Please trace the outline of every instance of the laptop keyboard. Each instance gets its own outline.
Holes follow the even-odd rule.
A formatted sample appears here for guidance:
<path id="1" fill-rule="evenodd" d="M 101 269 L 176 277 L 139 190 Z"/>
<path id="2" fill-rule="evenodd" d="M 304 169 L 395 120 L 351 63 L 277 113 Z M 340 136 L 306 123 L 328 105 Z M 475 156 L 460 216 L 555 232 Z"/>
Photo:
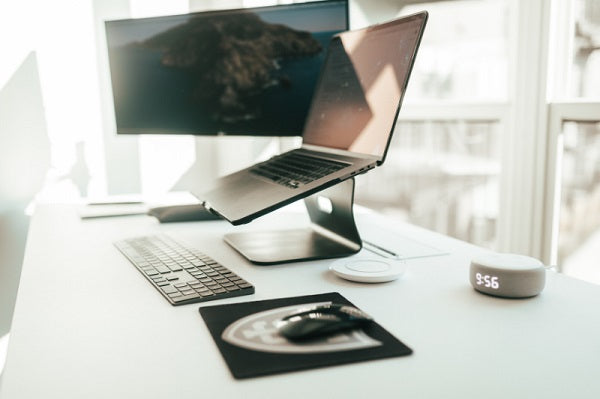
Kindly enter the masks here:
<path id="1" fill-rule="evenodd" d="M 250 171 L 255 174 L 269 179 L 276 183 L 292 188 L 297 188 L 335 172 L 349 165 L 346 163 L 319 158 L 300 153 L 295 151 L 291 151 L 254 166 Z"/>

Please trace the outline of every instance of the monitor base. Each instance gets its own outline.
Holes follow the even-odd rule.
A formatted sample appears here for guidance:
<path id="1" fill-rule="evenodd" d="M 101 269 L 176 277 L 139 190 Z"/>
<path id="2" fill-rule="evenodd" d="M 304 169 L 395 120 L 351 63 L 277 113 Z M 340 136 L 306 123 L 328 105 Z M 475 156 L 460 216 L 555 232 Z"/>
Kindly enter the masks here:
<path id="1" fill-rule="evenodd" d="M 225 241 L 250 261 L 259 265 L 265 265 L 341 257 L 348 256 L 359 252 L 362 247 L 362 242 L 355 223 L 353 213 L 354 187 L 354 177 L 304 199 L 311 222 L 309 227 L 297 229 L 256 232 L 230 233 L 225 235 Z"/>

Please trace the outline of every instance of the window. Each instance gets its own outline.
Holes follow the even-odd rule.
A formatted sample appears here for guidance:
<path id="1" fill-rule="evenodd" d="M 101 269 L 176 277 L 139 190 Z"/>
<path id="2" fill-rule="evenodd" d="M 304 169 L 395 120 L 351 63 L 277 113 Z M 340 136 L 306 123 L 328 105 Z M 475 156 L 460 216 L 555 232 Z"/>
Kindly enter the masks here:
<path id="1" fill-rule="evenodd" d="M 357 196 L 362 204 L 396 216 L 415 224 L 481 245 L 492 248 L 496 246 L 496 223 L 498 215 L 500 160 L 500 127 L 498 122 L 463 120 L 444 120 L 440 121 L 408 121 L 399 123 L 390 147 L 386 164 L 364 176 L 359 182 Z"/>
<path id="2" fill-rule="evenodd" d="M 358 178 L 357 202 L 380 210 L 403 220 L 489 248 L 498 248 L 498 220 L 500 209 L 500 185 L 502 169 L 502 153 L 506 140 L 503 131 L 506 127 L 508 85 L 509 1 L 449 1 L 410 5 L 400 9 L 400 16 L 426 9 L 429 13 L 429 19 L 386 161 L 383 167 Z"/>
<path id="3" fill-rule="evenodd" d="M 596 215 L 600 209 L 600 102 L 600 15 L 600 3 L 592 0 L 574 0 L 567 2 L 557 2 L 555 23 L 566 39 L 560 42 L 562 47 L 557 50 L 555 76 L 549 76 L 555 80 L 553 98 L 562 100 L 550 102 L 549 135 L 550 139 L 549 154 L 548 172 L 550 176 L 548 190 L 548 209 L 547 218 L 553 221 L 547 240 L 545 251 L 551 262 L 556 264 L 566 274 L 600 284 L 600 268 L 596 266 L 596 260 L 600 253 L 600 221 Z"/>
<path id="4" fill-rule="evenodd" d="M 508 93 L 508 6 L 506 1 L 471 0 L 467 1 L 461 0 L 420 4 L 404 7 L 399 15 L 406 15 L 422 10 L 427 10 L 429 14 L 428 24 L 422 42 L 407 94 L 407 102 L 423 101 L 427 102 L 445 100 L 480 102 L 506 100 Z"/>
<path id="5" fill-rule="evenodd" d="M 563 145 L 562 152 L 560 212 L 559 227 L 559 236 L 557 252 L 558 262 L 564 272 L 576 276 L 597 278 L 600 283 L 600 268 L 596 268 L 596 261 L 600 253 L 600 122 L 574 122 L 566 121 L 562 126 Z"/>
<path id="6" fill-rule="evenodd" d="M 600 75 L 598 72 L 600 69 L 600 2 L 592 0 L 575 0 L 572 5 L 572 20 L 568 21 L 572 32 L 570 53 L 571 59 L 568 80 L 568 86 L 566 96 L 569 98 L 600 99 Z"/>

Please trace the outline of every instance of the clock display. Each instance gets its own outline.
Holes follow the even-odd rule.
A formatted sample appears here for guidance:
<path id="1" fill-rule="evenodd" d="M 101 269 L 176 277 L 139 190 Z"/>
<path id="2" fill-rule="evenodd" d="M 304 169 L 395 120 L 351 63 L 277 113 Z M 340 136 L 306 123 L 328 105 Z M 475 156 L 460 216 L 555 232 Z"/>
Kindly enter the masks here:
<path id="1" fill-rule="evenodd" d="M 500 288 L 499 279 L 497 276 L 493 276 L 485 274 L 477 273 L 475 275 L 477 285 L 483 286 L 487 288 L 498 289 Z"/>
<path id="2" fill-rule="evenodd" d="M 546 269 L 541 261 L 527 256 L 516 254 L 490 253 L 486 253 L 471 260 L 469 272 L 469 281 L 474 289 L 481 293 L 494 296 L 508 298 L 526 298 L 538 295 L 544 288 L 546 276 Z"/>

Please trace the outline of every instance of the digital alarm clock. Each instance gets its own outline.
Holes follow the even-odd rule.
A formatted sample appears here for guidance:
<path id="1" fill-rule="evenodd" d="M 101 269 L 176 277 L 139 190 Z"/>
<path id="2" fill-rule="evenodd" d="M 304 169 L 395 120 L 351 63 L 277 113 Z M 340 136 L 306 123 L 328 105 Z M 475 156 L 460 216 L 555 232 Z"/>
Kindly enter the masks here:
<path id="1" fill-rule="evenodd" d="M 472 259 L 470 267 L 470 280 L 471 284 L 477 291 L 494 296 L 510 298 L 522 298 L 536 296 L 542 291 L 545 285 L 545 277 L 546 269 L 543 263 L 534 258 L 522 255 L 501 253 L 491 253 Z"/>

